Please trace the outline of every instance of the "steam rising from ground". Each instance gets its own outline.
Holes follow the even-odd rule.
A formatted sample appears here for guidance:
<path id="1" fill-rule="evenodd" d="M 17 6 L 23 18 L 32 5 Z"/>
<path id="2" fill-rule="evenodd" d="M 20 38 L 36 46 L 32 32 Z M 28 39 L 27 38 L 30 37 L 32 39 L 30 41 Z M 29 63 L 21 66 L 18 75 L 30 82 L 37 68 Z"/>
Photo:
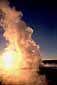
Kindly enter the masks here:
<path id="1" fill-rule="evenodd" d="M 32 36 L 33 31 L 31 27 L 27 26 L 25 22 L 21 19 L 23 15 L 22 12 L 17 11 L 13 8 L 11 8 L 7 5 L 8 4 L 3 2 L 2 4 L 0 1 L 0 26 L 1 26 L 3 27 L 5 31 L 3 35 L 4 36 L 6 40 L 8 40 L 9 43 L 7 43 L 7 47 L 5 49 L 4 54 L 3 52 L 2 57 L 3 55 L 8 53 L 10 54 L 13 50 L 13 59 L 15 54 L 16 55 L 16 59 L 14 63 L 16 64 L 16 65 L 18 64 L 19 66 L 18 69 L 16 69 L 18 73 L 18 76 L 15 76 L 15 74 L 16 72 L 11 73 L 13 74 L 13 77 L 10 73 L 10 76 L 6 76 L 9 75 L 5 72 L 4 76 L 2 73 L 4 72 L 0 72 L 1 80 L 7 85 L 9 83 L 13 84 L 13 85 L 17 84 L 16 85 L 22 84 L 23 85 L 41 85 L 45 84 L 45 77 L 40 75 L 40 74 L 36 72 L 39 71 L 39 65 L 41 61 L 41 58 L 39 52 L 39 45 L 38 45 L 33 41 L 31 36 Z M 18 58 L 20 60 L 21 58 L 21 65 L 18 61 Z M 1 70 L 1 65 L 0 68 Z M 17 61 L 18 63 L 17 62 L 17 64 L 16 63 Z"/>

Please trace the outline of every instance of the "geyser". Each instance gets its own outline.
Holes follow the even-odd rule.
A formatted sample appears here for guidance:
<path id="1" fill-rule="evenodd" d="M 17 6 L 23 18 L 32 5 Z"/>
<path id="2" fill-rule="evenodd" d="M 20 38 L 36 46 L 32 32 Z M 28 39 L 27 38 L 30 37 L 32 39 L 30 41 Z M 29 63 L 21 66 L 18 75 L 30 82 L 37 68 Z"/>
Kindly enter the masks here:
<path id="1" fill-rule="evenodd" d="M 5 31 L 3 35 L 7 41 L 8 41 L 7 46 L 4 50 L 4 51 L 0 57 L 0 78 L 3 83 L 3 84 L 10 85 L 8 84 L 13 85 L 22 85 L 20 84 L 25 85 L 23 84 L 28 85 L 44 85 L 44 84 L 46 85 L 45 80 L 45 76 L 42 76 L 38 73 L 37 73 L 39 70 L 39 65 L 41 61 L 41 58 L 39 52 L 39 45 L 35 44 L 37 43 L 32 40 L 32 35 L 33 31 L 31 27 L 27 26 L 27 24 L 20 18 L 23 16 L 22 12 L 17 11 L 13 8 L 10 8 L 6 2 L 0 2 L 0 26 L 2 26 L 3 27 Z"/>

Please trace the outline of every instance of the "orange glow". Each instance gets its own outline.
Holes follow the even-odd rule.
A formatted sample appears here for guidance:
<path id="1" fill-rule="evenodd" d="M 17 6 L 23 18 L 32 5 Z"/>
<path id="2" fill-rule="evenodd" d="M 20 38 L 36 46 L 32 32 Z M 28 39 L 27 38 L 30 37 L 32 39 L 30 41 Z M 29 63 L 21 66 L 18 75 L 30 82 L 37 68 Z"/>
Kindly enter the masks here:
<path id="1" fill-rule="evenodd" d="M 7 81 L 10 79 L 12 79 L 13 82 L 15 82 L 17 77 L 17 81 L 20 79 L 20 75 L 23 75 L 21 73 L 21 69 L 23 65 L 23 62 L 24 60 L 20 49 L 19 51 L 20 52 L 16 51 L 6 48 L 9 50 L 2 54 L 4 55 L 1 56 L 0 63 L 0 71 L 3 76 L 4 74 L 4 78 L 9 79 Z M 18 78 L 19 76 L 19 79 Z M 10 81 L 9 80 L 9 82 L 10 82 Z"/>
<path id="2" fill-rule="evenodd" d="M 5 14 L 4 18 L 0 21 L 2 21 L 2 23 L 0 23 L 3 27 L 5 31 L 3 35 L 5 38 L 9 43 L 7 43 L 7 47 L 5 48 L 3 53 L 0 57 L 0 76 L 2 77 L 2 81 L 5 82 L 21 82 L 19 81 L 28 82 L 33 81 L 33 77 L 35 80 L 34 76 L 36 76 L 36 70 L 40 70 L 37 68 L 39 67 L 40 57 L 38 50 L 39 50 L 39 45 L 38 45 L 33 41 L 31 37 L 33 32 L 32 28 L 28 26 L 27 26 L 25 22 L 21 20 L 22 13 L 21 12 L 17 12 L 16 10 L 10 8 L 6 5 L 2 4 L 4 5 L 0 5 L 0 8 Z M 14 83 L 13 85 L 15 85 Z"/>

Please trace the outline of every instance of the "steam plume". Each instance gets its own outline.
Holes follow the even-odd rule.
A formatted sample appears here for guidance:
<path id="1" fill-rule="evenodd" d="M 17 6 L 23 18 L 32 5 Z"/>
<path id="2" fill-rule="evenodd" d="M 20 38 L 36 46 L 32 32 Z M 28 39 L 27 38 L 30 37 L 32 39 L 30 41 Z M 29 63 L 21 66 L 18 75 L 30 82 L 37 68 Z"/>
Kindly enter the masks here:
<path id="1" fill-rule="evenodd" d="M 17 85 L 21 84 L 24 85 L 42 85 L 46 84 L 45 81 L 45 77 L 40 75 L 41 74 L 37 73 L 39 70 L 39 65 L 41 61 L 41 58 L 39 52 L 39 45 L 35 44 L 37 43 L 32 40 L 32 35 L 33 31 L 31 27 L 27 26 L 27 24 L 21 19 L 23 15 L 22 12 L 14 10 L 16 9 L 14 8 L 10 8 L 7 3 L 3 2 L 0 2 L 0 25 L 3 26 L 3 27 L 5 31 L 3 35 L 5 38 L 5 39 L 9 41 L 9 42 L 6 48 L 5 49 L 4 53 L 3 54 L 5 53 L 13 50 L 15 52 L 16 52 L 16 48 L 18 52 L 15 54 L 19 53 L 20 48 L 21 50 L 21 52 L 23 56 L 22 56 L 23 58 L 22 65 L 20 69 L 21 69 L 21 74 L 17 76 L 19 77 L 15 79 L 17 80 L 12 81 L 14 80 L 11 80 L 11 76 L 10 79 L 3 75 L 2 76 L 0 72 L 0 75 L 2 80 L 6 85 L 10 83 L 14 85 L 16 84 Z M 22 57 L 20 56 L 16 56 L 16 60 L 15 64 L 17 61 L 18 57 Z M 4 74 L 7 75 L 7 73 Z"/>

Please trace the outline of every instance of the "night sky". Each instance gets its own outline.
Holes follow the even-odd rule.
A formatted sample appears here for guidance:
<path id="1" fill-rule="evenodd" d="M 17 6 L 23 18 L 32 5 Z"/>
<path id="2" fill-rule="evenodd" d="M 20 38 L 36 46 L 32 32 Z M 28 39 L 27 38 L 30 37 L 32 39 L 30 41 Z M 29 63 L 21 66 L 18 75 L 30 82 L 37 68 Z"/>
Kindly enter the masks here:
<path id="1" fill-rule="evenodd" d="M 22 18 L 27 24 L 28 25 L 32 27 L 34 31 L 33 35 L 32 36 L 33 40 L 35 40 L 38 45 L 39 43 L 40 47 L 40 52 L 41 56 L 45 59 L 47 58 L 51 59 L 55 59 L 56 58 L 57 60 L 57 9 L 56 2 L 55 1 L 51 2 L 47 2 L 49 1 L 47 0 L 45 2 L 41 0 L 40 1 L 40 2 L 37 0 L 14 0 L 16 1 L 10 0 L 12 1 L 8 0 L 10 1 L 10 5 L 11 7 L 15 6 L 16 8 L 16 10 L 21 11 L 22 11 L 23 15 L 23 18 Z M 2 43 L 6 40 L 3 38 L 2 40 L 2 36 L 0 36 L 0 43 Z M 1 32 L 0 34 L 1 35 Z"/>

